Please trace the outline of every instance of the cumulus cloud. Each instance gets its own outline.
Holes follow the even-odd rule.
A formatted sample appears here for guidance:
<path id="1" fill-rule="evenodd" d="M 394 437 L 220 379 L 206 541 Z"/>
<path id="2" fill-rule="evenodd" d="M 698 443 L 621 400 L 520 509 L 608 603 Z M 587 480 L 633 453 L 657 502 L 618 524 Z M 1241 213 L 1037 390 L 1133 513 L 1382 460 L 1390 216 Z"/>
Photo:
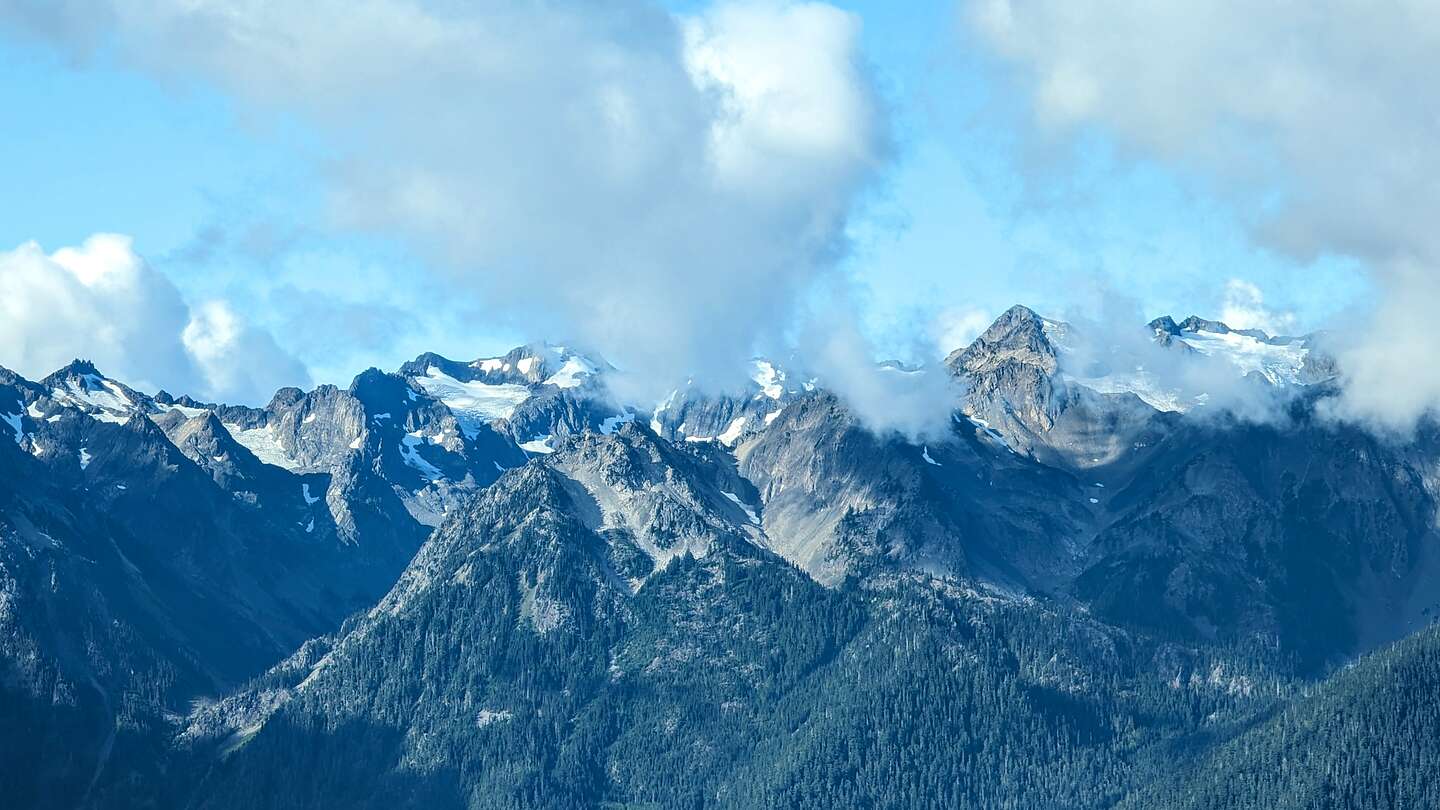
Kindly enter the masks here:
<path id="1" fill-rule="evenodd" d="M 181 334 L 181 342 L 202 372 L 209 390 L 226 393 L 243 401 L 264 401 L 280 386 L 308 383 L 308 375 L 304 366 L 280 347 L 270 333 L 249 327 L 225 301 L 208 301 L 197 307 Z"/>
<path id="2" fill-rule="evenodd" d="M 132 251 L 129 238 L 103 233 L 92 237 L 78 247 L 64 248 L 48 254 L 34 241 L 0 254 L 0 347 L 5 365 L 31 377 L 43 376 L 78 357 L 90 357 L 101 366 L 131 375 L 138 384 L 153 384 L 156 380 L 191 377 L 193 368 L 177 337 L 188 319 L 188 310 L 178 292 L 169 281 L 142 262 Z"/>
<path id="3" fill-rule="evenodd" d="M 1345 337 L 1352 349 L 1342 352 L 1342 372 L 1348 380 L 1340 413 L 1393 426 L 1409 424 L 1437 407 L 1440 388 L 1440 368 L 1431 363 L 1405 367 L 1408 373 L 1378 379 L 1375 368 L 1395 369 L 1396 359 L 1434 355 L 1440 340 L 1427 323 L 1440 303 L 1440 289 L 1429 280 L 1440 268 L 1440 231 L 1431 222 L 1440 205 L 1440 149 L 1440 84 L 1418 78 L 1440 74 L 1440 18 L 1428 3 L 1414 1 L 1377 5 L 1353 0 L 1306 3 L 1255 3 L 1238 0 L 1189 0 L 1163 3 L 978 0 L 965 6 L 969 29 L 1013 70 L 1032 100 L 1037 122 L 1045 131 L 1064 136 L 1097 125 L 1137 153 L 1167 161 L 1206 178 L 1252 213 L 1256 235 L 1267 245 L 1306 259 L 1323 253 L 1355 256 L 1367 262 L 1380 282 L 1381 298 L 1372 326 Z"/>
<path id="4" fill-rule="evenodd" d="M 0 254 L 0 363 L 34 380 L 79 357 L 93 360 L 106 374 L 143 389 L 167 388 L 201 397 L 249 402 L 268 397 L 277 385 L 309 382 L 304 368 L 277 347 L 268 335 L 247 326 L 219 301 L 193 312 L 170 280 L 146 264 L 134 251 L 128 236 L 98 233 L 77 247 L 66 247 L 49 254 L 33 241 Z"/>
<path id="5" fill-rule="evenodd" d="M 469 4 L 392 0 L 239 3 L 204 0 L 61 2 L 52 4 L 0 3 L 14 23 L 80 53 L 95 47 L 163 77 L 214 82 L 256 110 L 296 116 L 325 135 L 333 153 L 323 167 L 336 224 L 400 236 L 467 286 L 494 319 L 539 335 L 563 334 L 597 348 L 658 391 L 692 374 L 726 383 L 756 350 L 781 342 L 804 291 L 844 254 L 846 220 L 888 156 L 888 138 L 880 105 L 859 58 L 860 19 L 825 3 L 758 0 L 719 3 L 697 14 L 676 16 L 648 0 L 566 4 L 485 2 Z"/>

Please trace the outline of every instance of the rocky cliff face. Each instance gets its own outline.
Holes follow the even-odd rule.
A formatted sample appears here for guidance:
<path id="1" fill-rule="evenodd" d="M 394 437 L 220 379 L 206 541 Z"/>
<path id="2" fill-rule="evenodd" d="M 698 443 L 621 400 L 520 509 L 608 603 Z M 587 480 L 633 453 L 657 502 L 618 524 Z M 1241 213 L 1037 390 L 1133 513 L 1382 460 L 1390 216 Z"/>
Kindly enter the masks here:
<path id="1" fill-rule="evenodd" d="M 1089 569 L 1076 581 L 1075 592 L 1097 610 L 1118 620 L 1179 628 L 1195 637 L 1263 640 L 1289 650 L 1317 669 L 1345 650 L 1366 649 L 1422 627 L 1439 605 L 1435 588 L 1435 494 L 1430 471 L 1434 451 L 1384 442 L 1352 427 L 1321 422 L 1302 406 L 1295 422 L 1282 425 L 1186 425 L 1153 448 L 1140 471 L 1105 497 L 1109 517 L 1094 541 Z"/>
<path id="2" fill-rule="evenodd" d="M 1042 434 L 1051 430 L 1066 405 L 1066 390 L 1058 377 L 1059 365 L 1058 353 L 1047 334 L 1047 327 L 1054 330 L 1058 325 L 1046 322 L 1028 308 L 1016 306 L 1007 311 L 969 346 L 952 352 L 945 360 L 945 365 L 965 383 L 968 391 L 965 409 L 968 415 L 1006 434 L 1017 437 Z"/>
<path id="3" fill-rule="evenodd" d="M 878 436 L 867 429 L 834 395 L 818 392 L 796 399 L 764 433 L 738 446 L 739 471 L 757 490 L 763 527 L 773 549 L 827 585 L 895 568 L 956 576 L 980 576 L 1015 588 L 1044 588 L 1072 567 L 1077 539 L 1088 517 L 1080 490 L 1067 475 L 1024 462 L 1004 448 L 982 442 L 960 427 L 950 436 L 918 447 L 895 436 Z M 1004 511 L 986 507 L 1004 499 Z"/>
<path id="4" fill-rule="evenodd" d="M 737 389 L 724 393 L 711 392 L 693 384 L 673 392 L 653 410 L 649 424 L 654 432 L 670 441 L 716 441 L 727 447 L 733 447 L 743 439 L 763 431 L 793 399 L 814 388 L 814 383 L 799 379 L 798 374 L 766 359 L 752 360 L 750 379 Z"/>

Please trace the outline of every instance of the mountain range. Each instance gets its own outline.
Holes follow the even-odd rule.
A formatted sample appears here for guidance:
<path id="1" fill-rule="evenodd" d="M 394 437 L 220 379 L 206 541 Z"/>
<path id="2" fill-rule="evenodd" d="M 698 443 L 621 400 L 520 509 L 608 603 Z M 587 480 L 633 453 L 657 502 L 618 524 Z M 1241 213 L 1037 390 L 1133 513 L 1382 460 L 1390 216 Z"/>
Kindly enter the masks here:
<path id="1" fill-rule="evenodd" d="M 139 392 L 81 360 L 36 382 L 0 369 L 0 789 L 13 807 L 1000 807 L 1004 808 L 1430 806 L 1436 804 L 1440 637 L 1429 627 L 1440 605 L 1440 436 L 1431 424 L 1400 440 L 1328 417 L 1326 403 L 1338 393 L 1330 336 L 1276 337 L 1196 317 L 1117 325 L 1058 322 L 1018 306 L 932 368 L 883 367 L 884 374 L 943 374 L 956 390 L 945 432 L 914 437 L 876 430 L 800 358 L 754 360 L 747 386 L 720 392 L 692 383 L 643 410 L 615 399 L 606 360 L 573 347 L 538 343 L 466 363 L 426 353 L 393 372 L 366 370 L 347 388 L 281 389 L 263 409 Z"/>

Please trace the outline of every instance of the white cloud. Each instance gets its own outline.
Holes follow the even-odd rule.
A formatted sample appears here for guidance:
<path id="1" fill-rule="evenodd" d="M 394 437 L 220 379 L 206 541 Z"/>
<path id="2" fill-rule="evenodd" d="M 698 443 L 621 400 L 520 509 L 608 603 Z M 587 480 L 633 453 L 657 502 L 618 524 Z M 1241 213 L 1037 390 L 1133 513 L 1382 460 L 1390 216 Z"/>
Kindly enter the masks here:
<path id="1" fill-rule="evenodd" d="M 1440 277 L 1434 266 L 1400 262 L 1389 268 L 1390 290 L 1364 327 L 1361 338 L 1340 342 L 1336 357 L 1346 380 L 1346 394 L 1332 412 L 1342 418 L 1367 420 L 1391 432 L 1408 431 L 1420 416 L 1440 417 L 1440 371 L 1435 360 L 1440 352 L 1440 332 L 1436 331 L 1435 320 L 1440 302 Z"/>
<path id="2" fill-rule="evenodd" d="M 270 333 L 249 327 L 225 301 L 209 301 L 197 307 L 181 334 L 183 346 L 201 369 L 211 391 L 223 392 L 242 401 L 266 401 L 281 386 L 308 383 L 308 375 L 303 365 L 279 347 Z"/>
<path id="3" fill-rule="evenodd" d="M 592 345 L 660 389 L 688 375 L 743 378 L 747 357 L 781 340 L 803 293 L 844 252 L 846 218 L 888 155 L 884 118 L 860 62 L 858 17 L 820 2 L 722 2 L 696 15 L 675 16 L 648 0 L 595 3 L 427 3 L 420 0 L 317 0 L 310 2 L 110 1 L 0 4 L 0 12 L 50 40 L 83 52 L 97 46 L 161 77 L 218 84 L 257 110 L 297 116 L 325 135 L 333 156 L 323 166 L 338 225 L 400 235 L 473 291 L 491 318 L 540 336 L 561 335 Z"/>
<path id="4" fill-rule="evenodd" d="M 93 359 L 99 366 L 129 375 L 140 385 L 174 377 L 188 378 L 193 370 L 177 338 L 187 319 L 187 307 L 169 281 L 143 263 L 132 251 L 129 238 L 108 233 L 92 236 L 79 247 L 65 248 L 48 255 L 34 241 L 0 254 L 0 362 L 31 378 L 43 376 L 78 357 Z"/>
<path id="5" fill-rule="evenodd" d="M 984 310 L 971 307 L 957 307 L 943 310 L 932 325 L 932 330 L 935 335 L 935 346 L 940 357 L 948 356 L 953 351 L 967 347 L 994 322 L 995 317 Z"/>
<path id="6" fill-rule="evenodd" d="M 1095 125 L 1114 135 L 1124 147 L 1204 176 L 1254 214 L 1256 234 L 1265 244 L 1303 258 L 1329 253 L 1359 257 L 1373 267 L 1382 295 L 1373 325 L 1347 337 L 1353 347 L 1342 358 L 1349 385 L 1344 412 L 1401 426 L 1440 405 L 1440 366 L 1425 364 L 1380 380 L 1373 372 L 1397 357 L 1433 356 L 1440 347 L 1440 335 L 1428 323 L 1440 304 L 1440 290 L 1428 280 L 1440 269 L 1440 231 L 1432 223 L 1440 206 L 1440 83 L 1421 78 L 1440 75 L 1440 15 L 1424 0 L 1378 5 L 1354 0 L 1302 3 L 1255 3 L 1244 0 L 1190 0 L 1162 3 L 1110 0 L 1098 2 L 979 0 L 966 6 L 971 31 L 1015 71 L 1033 100 L 1037 122 L 1048 132 L 1063 136 Z"/>
<path id="7" fill-rule="evenodd" d="M 1122 290 L 1103 286 L 1097 303 L 1067 312 L 1063 320 L 1070 325 L 1063 339 L 1064 350 L 1059 357 L 1063 372 L 1101 390 L 1146 390 L 1152 399 L 1167 401 L 1171 407 L 1184 407 L 1190 418 L 1280 424 L 1290 419 L 1286 406 L 1299 389 L 1276 386 L 1243 374 L 1231 360 L 1220 354 L 1208 355 L 1158 343 L 1146 324 L 1148 316 L 1137 302 Z"/>
<path id="8" fill-rule="evenodd" d="M 859 308 L 851 290 L 836 282 L 822 287 L 811 301 L 804 325 L 797 336 L 799 372 L 805 377 L 814 377 L 822 387 L 835 393 L 867 427 L 879 434 L 898 434 L 911 441 L 940 440 L 950 436 L 952 414 L 964 397 L 959 382 L 937 361 L 913 369 L 878 364 L 874 344 L 860 328 Z M 907 347 L 907 356 L 930 358 L 929 347 Z"/>
<path id="9" fill-rule="evenodd" d="M 1272 336 L 1289 335 L 1295 330 L 1297 319 L 1293 312 L 1277 311 L 1266 306 L 1261 289 L 1255 283 L 1232 278 L 1225 284 L 1225 294 L 1219 320 L 1234 329 L 1260 329 Z"/>
<path id="10" fill-rule="evenodd" d="M 794 170 L 813 172 L 813 177 L 791 178 L 795 190 L 854 181 L 854 174 L 871 166 L 880 158 L 877 149 L 881 136 L 874 101 L 857 62 L 859 18 L 823 3 L 769 4 L 754 3 L 719 5 L 707 14 L 683 20 L 686 67 L 698 88 L 717 97 L 720 105 L 710 129 L 711 156 L 722 184 L 784 192 L 784 186 L 775 184 L 774 170 L 790 163 Z"/>
<path id="11" fill-rule="evenodd" d="M 92 360 L 104 373 L 141 389 L 164 388 L 201 397 L 246 401 L 267 398 L 274 388 L 262 391 L 255 382 L 301 384 L 309 380 L 302 366 L 277 349 L 269 336 L 249 328 L 232 315 L 219 329 L 215 313 L 226 309 L 222 303 L 210 306 L 194 316 L 172 283 L 135 254 L 128 236 L 97 233 L 79 246 L 63 248 L 49 254 L 33 241 L 0 255 L 0 363 L 35 380 L 79 357 Z"/>

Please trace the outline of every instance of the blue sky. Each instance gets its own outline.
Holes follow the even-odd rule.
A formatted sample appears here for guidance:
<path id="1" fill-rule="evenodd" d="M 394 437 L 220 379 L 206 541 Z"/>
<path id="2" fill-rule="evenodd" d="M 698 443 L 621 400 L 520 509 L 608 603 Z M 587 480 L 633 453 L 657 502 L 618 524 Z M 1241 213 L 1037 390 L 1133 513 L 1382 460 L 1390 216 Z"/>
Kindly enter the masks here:
<path id="1" fill-rule="evenodd" d="M 914 3 L 839 2 L 862 20 L 861 54 L 877 87 L 894 146 L 889 161 L 863 194 L 845 229 L 852 247 L 840 266 L 859 291 L 865 325 L 880 353 L 916 357 L 940 351 L 937 335 L 970 333 L 976 323 L 1018 301 L 1060 316 L 1098 312 L 1108 301 L 1147 318 L 1162 313 L 1220 315 L 1238 279 L 1263 292 L 1263 306 L 1299 331 L 1318 328 L 1366 295 L 1369 285 L 1357 262 L 1327 253 L 1300 260 L 1257 245 L 1244 200 L 1216 188 L 1204 174 L 1128 151 L 1099 126 L 1061 137 L 1041 132 L 1002 67 L 964 32 L 955 2 L 928 0 Z M 365 365 L 392 367 L 425 349 L 468 358 L 501 351 L 529 335 L 524 319 L 487 316 L 487 301 L 451 284 L 431 256 L 379 228 L 337 227 L 326 211 L 323 171 L 339 143 L 289 110 L 254 109 L 221 83 L 140 69 L 106 49 L 83 60 L 26 37 L 0 36 L 0 145 L 8 193 L 0 196 L 0 250 L 35 239 L 47 250 L 80 243 L 93 232 L 114 232 L 133 236 L 134 249 L 193 302 L 222 298 L 306 365 L 315 381 L 343 382 Z M 703 12 L 706 3 L 674 3 L 680 13 Z"/>
<path id="2" fill-rule="evenodd" d="M 30 42 L 0 38 L 0 105 L 14 113 L 0 129 L 0 154 L 8 155 L 6 185 L 18 192 L 0 196 L 0 250 L 34 239 L 48 250 L 78 244 L 97 231 L 133 236 L 136 250 L 194 301 L 222 297 L 277 334 L 285 348 L 307 362 L 316 381 L 342 383 L 371 363 L 391 368 L 427 349 L 463 356 L 508 349 L 521 335 L 456 323 L 454 313 L 430 310 L 428 324 L 405 309 L 421 310 L 432 291 L 418 260 L 384 238 L 325 230 L 313 159 L 327 148 L 322 139 L 292 118 L 247 115 L 229 98 L 204 82 L 160 82 L 103 56 L 78 63 Z M 314 326 L 299 325 L 270 295 L 277 286 L 282 297 L 312 294 L 331 300 L 331 316 L 362 324 L 360 342 L 351 334 L 334 334 L 335 342 L 314 339 Z"/>

